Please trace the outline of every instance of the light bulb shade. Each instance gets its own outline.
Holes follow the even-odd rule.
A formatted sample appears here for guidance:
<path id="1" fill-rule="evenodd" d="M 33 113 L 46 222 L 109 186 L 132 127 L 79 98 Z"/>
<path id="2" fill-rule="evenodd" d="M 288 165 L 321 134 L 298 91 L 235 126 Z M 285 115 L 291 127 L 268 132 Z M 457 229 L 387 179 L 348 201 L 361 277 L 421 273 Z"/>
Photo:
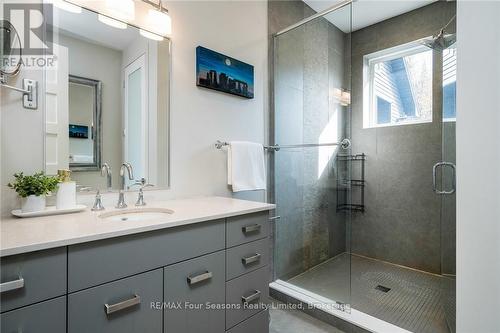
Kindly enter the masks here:
<path id="1" fill-rule="evenodd" d="M 349 91 L 338 88 L 334 88 L 333 91 L 333 97 L 339 104 L 343 106 L 348 106 L 350 103 L 351 105 L 351 95 Z"/>
<path id="2" fill-rule="evenodd" d="M 142 36 L 155 41 L 163 41 L 164 38 L 161 36 L 157 34 L 146 31 L 142 29 L 140 29 L 140 33 Z"/>
<path id="3" fill-rule="evenodd" d="M 103 23 L 109 26 L 120 29 L 125 29 L 127 28 L 127 24 L 123 22 L 119 21 L 104 15 L 100 14 L 98 14 L 98 20 Z"/>
<path id="4" fill-rule="evenodd" d="M 72 13 L 78 13 L 76 14 L 82 13 L 82 8 L 74 4 L 67 2 L 63 0 L 53 0 L 53 5 L 58 8 Z"/>
<path id="5" fill-rule="evenodd" d="M 155 9 L 149 9 L 148 14 L 148 24 L 149 30 L 153 31 L 161 35 L 170 35 L 172 32 L 172 25 L 170 16 L 167 13 L 159 11 Z"/>
<path id="6" fill-rule="evenodd" d="M 107 9 L 112 16 L 120 20 L 129 21 L 134 20 L 135 16 L 135 5 L 133 0 L 106 0 L 105 3 Z"/>

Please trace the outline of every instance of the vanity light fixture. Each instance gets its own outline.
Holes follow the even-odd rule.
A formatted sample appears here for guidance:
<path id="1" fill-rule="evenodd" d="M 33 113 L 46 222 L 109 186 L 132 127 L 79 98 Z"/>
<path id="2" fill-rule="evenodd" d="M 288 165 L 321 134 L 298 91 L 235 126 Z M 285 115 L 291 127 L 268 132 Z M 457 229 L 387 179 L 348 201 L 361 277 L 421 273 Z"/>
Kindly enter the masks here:
<path id="1" fill-rule="evenodd" d="M 135 20 L 135 5 L 133 0 L 105 0 L 105 4 L 107 11 L 113 15 L 116 19 L 128 22 Z"/>
<path id="2" fill-rule="evenodd" d="M 155 33 L 163 36 L 172 34 L 172 23 L 167 8 L 163 7 L 162 0 L 158 0 L 157 2 L 149 0 L 142 0 L 142 1 L 151 5 L 156 8 L 152 9 L 149 9 L 147 19 L 149 29 Z"/>
<path id="3" fill-rule="evenodd" d="M 125 29 L 127 28 L 127 24 L 123 22 L 119 21 L 107 16 L 102 14 L 98 14 L 98 20 L 103 23 L 112 27 L 120 29 Z"/>
<path id="4" fill-rule="evenodd" d="M 58 8 L 69 12 L 78 14 L 82 13 L 82 9 L 80 6 L 67 2 L 63 0 L 53 0 L 52 3 L 54 6 Z"/>
<path id="5" fill-rule="evenodd" d="M 164 38 L 161 36 L 157 34 L 153 33 L 150 32 L 142 29 L 140 29 L 140 33 L 142 36 L 155 41 L 163 41 Z"/>

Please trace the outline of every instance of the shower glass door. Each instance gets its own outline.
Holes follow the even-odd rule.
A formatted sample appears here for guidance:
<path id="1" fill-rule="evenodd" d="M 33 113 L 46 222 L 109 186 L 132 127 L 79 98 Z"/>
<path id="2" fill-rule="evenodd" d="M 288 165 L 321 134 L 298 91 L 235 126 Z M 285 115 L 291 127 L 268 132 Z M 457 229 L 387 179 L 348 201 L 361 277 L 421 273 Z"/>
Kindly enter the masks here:
<path id="1" fill-rule="evenodd" d="M 442 285 L 443 303 L 446 322 L 451 333 L 455 332 L 455 303 L 456 257 L 456 200 L 455 185 L 456 143 L 456 70 L 457 52 L 456 43 L 443 51 L 443 111 L 442 134 L 442 160 L 447 167 L 441 170 L 441 184 L 442 190 L 447 192 L 441 195 L 441 257 Z"/>
<path id="2" fill-rule="evenodd" d="M 274 170 L 273 199 L 277 206 L 276 213 L 281 218 L 275 220 L 274 249 L 274 277 L 277 282 L 297 292 L 321 299 L 323 304 L 328 303 L 333 307 L 348 311 L 350 306 L 350 245 L 351 167 L 350 149 L 335 144 L 350 136 L 350 53 L 351 9 L 349 5 L 329 14 L 329 20 L 321 17 L 274 37 L 274 125 L 273 130 L 274 143 L 283 147 L 271 155 L 271 165 Z"/>

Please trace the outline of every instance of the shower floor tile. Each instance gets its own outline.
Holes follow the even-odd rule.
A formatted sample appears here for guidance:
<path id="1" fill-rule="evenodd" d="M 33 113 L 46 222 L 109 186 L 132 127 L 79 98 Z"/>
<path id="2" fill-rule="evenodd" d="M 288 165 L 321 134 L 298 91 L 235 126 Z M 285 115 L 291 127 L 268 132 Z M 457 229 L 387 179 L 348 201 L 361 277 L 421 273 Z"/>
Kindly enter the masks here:
<path id="1" fill-rule="evenodd" d="M 292 278 L 288 282 L 322 296 L 333 300 L 351 304 L 353 308 L 413 332 L 420 333 L 449 333 L 445 318 L 442 295 L 442 289 L 443 277 L 356 255 L 351 255 L 351 261 L 348 254 L 342 254 L 324 262 L 297 276 Z M 348 292 L 350 286 L 351 292 L 350 298 Z"/>

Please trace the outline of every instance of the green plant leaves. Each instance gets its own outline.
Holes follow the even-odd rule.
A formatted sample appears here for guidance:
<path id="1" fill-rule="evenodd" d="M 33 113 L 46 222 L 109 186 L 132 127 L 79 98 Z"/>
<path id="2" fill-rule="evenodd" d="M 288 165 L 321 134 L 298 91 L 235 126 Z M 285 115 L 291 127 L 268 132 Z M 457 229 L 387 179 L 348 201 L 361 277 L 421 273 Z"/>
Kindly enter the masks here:
<path id="1" fill-rule="evenodd" d="M 34 174 L 30 176 L 25 176 L 23 172 L 14 174 L 15 181 L 6 185 L 10 188 L 14 189 L 18 194 L 20 196 L 24 198 L 32 195 L 39 196 L 46 195 L 54 191 L 58 187 L 59 179 L 57 176 L 46 176 L 43 171 Z"/>

